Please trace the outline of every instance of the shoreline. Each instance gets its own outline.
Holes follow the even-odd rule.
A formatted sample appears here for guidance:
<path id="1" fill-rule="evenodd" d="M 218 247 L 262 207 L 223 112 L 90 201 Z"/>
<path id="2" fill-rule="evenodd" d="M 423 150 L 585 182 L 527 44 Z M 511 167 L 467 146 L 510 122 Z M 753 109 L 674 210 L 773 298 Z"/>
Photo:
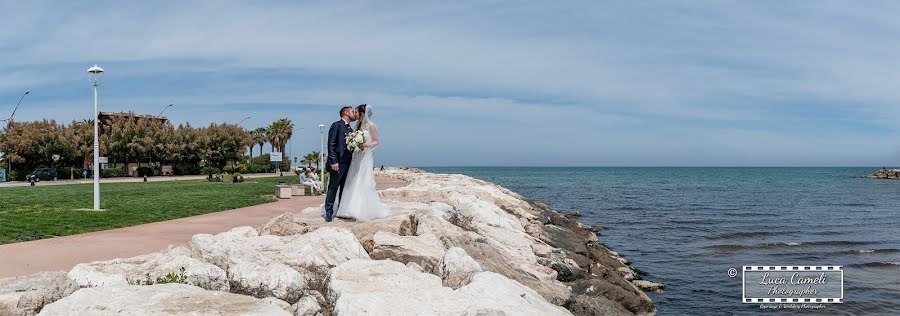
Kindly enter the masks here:
<path id="1" fill-rule="evenodd" d="M 120 296 L 155 294 L 155 298 L 140 304 L 137 314 L 163 310 L 189 314 L 203 306 L 225 312 L 259 315 L 274 313 L 263 301 L 277 306 L 288 315 L 433 314 L 502 313 L 528 315 L 654 315 L 656 307 L 640 287 L 660 289 L 661 285 L 641 280 L 625 259 L 601 243 L 594 228 L 569 218 L 543 204 L 492 183 L 461 175 L 433 174 L 410 168 L 391 168 L 375 174 L 407 181 L 405 186 L 379 191 L 393 211 L 390 217 L 361 223 L 346 219 L 324 224 L 317 207 L 283 214 L 256 228 L 242 226 L 217 235 L 196 234 L 188 245 L 172 246 L 160 252 L 129 258 L 79 264 L 67 273 L 57 272 L 0 280 L 0 311 L 15 315 L 55 315 L 70 311 L 92 312 L 110 308 L 124 308 L 134 303 L 115 299 Z M 216 306 L 227 291 L 249 302 L 239 307 Z M 191 297 L 193 304 L 167 300 L 166 296 Z"/>

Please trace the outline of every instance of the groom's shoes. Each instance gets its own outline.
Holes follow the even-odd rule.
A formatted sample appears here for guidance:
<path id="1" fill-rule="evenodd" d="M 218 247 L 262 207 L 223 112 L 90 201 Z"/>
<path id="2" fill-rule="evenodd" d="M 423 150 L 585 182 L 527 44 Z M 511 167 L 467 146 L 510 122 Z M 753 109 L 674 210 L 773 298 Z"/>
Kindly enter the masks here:
<path id="1" fill-rule="evenodd" d="M 333 218 L 333 212 L 331 211 L 326 211 L 325 216 L 325 221 L 328 222 L 332 222 Z"/>

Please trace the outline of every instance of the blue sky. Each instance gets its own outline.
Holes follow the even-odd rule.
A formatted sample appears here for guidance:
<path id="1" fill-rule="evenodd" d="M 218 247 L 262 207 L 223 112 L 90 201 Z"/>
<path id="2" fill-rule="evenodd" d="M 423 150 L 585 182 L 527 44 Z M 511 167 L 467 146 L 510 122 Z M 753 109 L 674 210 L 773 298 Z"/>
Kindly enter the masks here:
<path id="1" fill-rule="evenodd" d="M 24 89 L 31 89 L 15 119 L 52 118 L 65 121 L 90 117 L 92 97 L 85 69 L 96 62 L 107 70 L 101 86 L 101 110 L 156 114 L 169 102 L 176 105 L 165 112 L 175 123 L 235 122 L 252 115 L 244 126 L 254 128 L 285 116 L 304 129 L 291 147 L 295 154 L 319 148 L 317 124 L 334 122 L 339 104 L 374 104 L 383 144 L 377 155 L 378 163 L 420 166 L 453 165 L 623 166 L 870 166 L 897 165 L 900 160 L 900 19 L 898 2 L 804 1 L 501 1 L 405 2 L 193 1 L 176 4 L 170 1 L 65 3 L 48 1 L 3 1 L 0 31 L 0 116 L 7 117 Z"/>

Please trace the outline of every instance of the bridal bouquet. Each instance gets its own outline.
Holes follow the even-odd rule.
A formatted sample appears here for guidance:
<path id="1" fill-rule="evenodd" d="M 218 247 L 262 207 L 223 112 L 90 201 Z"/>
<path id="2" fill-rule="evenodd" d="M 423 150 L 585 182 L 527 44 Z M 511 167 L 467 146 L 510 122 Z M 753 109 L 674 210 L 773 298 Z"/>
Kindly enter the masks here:
<path id="1" fill-rule="evenodd" d="M 347 149 L 351 151 L 359 151 L 364 143 L 365 144 L 366 140 L 363 132 L 359 130 L 349 132 L 346 136 Z"/>

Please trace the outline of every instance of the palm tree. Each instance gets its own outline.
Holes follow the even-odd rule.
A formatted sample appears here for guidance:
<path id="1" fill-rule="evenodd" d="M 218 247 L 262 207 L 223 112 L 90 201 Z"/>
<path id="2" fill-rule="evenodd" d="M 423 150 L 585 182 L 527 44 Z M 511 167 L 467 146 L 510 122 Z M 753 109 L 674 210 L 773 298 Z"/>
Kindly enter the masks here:
<path id="1" fill-rule="evenodd" d="M 267 128 L 261 127 L 253 130 L 250 137 L 253 143 L 251 146 L 253 146 L 253 144 L 259 144 L 259 154 L 262 155 L 263 146 L 267 140 Z M 250 154 L 250 158 L 253 158 L 252 147 L 251 147 Z"/>
<path id="2" fill-rule="evenodd" d="M 319 158 L 320 152 L 318 151 L 313 151 L 308 154 L 304 156 L 302 163 L 307 163 L 309 168 L 313 167 L 310 165 L 317 163 Z"/>
<path id="3" fill-rule="evenodd" d="M 276 148 L 278 152 L 284 152 L 284 150 L 288 141 L 292 135 L 294 125 L 292 123 L 289 119 L 283 118 L 272 123 L 267 130 L 267 136 L 269 143 L 271 143 L 273 147 L 273 152 Z"/>

